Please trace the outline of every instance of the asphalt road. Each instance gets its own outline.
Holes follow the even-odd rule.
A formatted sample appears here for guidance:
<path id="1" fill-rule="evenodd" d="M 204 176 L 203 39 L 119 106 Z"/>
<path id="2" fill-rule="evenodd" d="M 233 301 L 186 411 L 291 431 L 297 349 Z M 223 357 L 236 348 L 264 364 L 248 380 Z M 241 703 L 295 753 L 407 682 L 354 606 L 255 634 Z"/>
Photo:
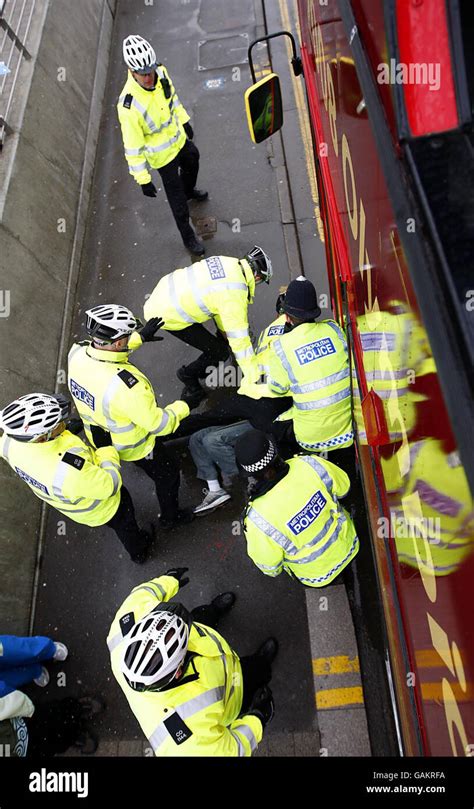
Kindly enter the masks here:
<path id="1" fill-rule="evenodd" d="M 141 316 L 145 297 L 165 273 L 191 262 L 177 231 L 157 173 L 153 180 L 160 189 L 157 199 L 144 198 L 128 173 L 114 104 L 127 76 L 121 57 L 121 40 L 130 33 L 139 33 L 152 41 L 159 59 L 167 66 L 180 97 L 191 115 L 196 144 L 201 151 L 201 171 L 197 187 L 209 190 L 209 201 L 191 209 L 194 217 L 217 217 L 217 233 L 206 242 L 207 254 L 242 256 L 255 242 L 268 251 L 274 262 L 275 276 L 271 287 L 259 288 L 250 316 L 254 334 L 272 320 L 278 287 L 290 278 L 280 203 L 282 176 L 266 146 L 254 148 L 247 132 L 243 101 L 243 90 L 251 83 L 248 65 L 243 62 L 248 41 L 264 33 L 251 0 L 181 0 L 160 0 L 149 6 L 141 0 L 121 0 L 118 6 L 85 245 L 76 299 L 72 341 L 84 338 L 84 312 L 88 307 L 105 302 L 122 302 Z M 114 612 L 135 585 L 180 564 L 189 566 L 191 581 L 181 596 L 188 607 L 204 602 L 223 590 L 233 589 L 238 597 L 234 611 L 222 622 L 221 631 L 240 654 L 250 653 L 266 636 L 275 635 L 282 643 L 272 682 L 277 710 L 268 734 L 317 731 L 305 592 L 283 575 L 276 580 L 264 577 L 247 558 L 244 538 L 234 533 L 244 502 L 240 490 L 225 507 L 179 531 L 158 535 L 152 559 L 140 567 L 131 563 L 112 532 L 68 523 L 63 536 L 61 515 L 49 512 L 34 630 L 66 642 L 70 649 L 65 688 L 51 682 L 47 695 L 101 693 L 109 706 L 98 727 L 101 739 L 141 739 L 141 732 L 111 674 L 105 641 Z M 181 386 L 175 375 L 176 368 L 194 356 L 193 351 L 168 335 L 162 343 L 146 345 L 132 359 L 153 382 L 159 404 L 178 399 Z M 130 464 L 123 469 L 124 480 L 135 501 L 138 519 L 143 524 L 157 519 L 157 505 L 152 482 Z M 193 466 L 182 445 L 178 450 L 183 462 L 181 505 L 192 506 L 202 498 L 202 483 L 195 478 Z M 212 394 L 202 410 L 227 391 Z M 242 80 L 233 81 L 239 66 Z"/>

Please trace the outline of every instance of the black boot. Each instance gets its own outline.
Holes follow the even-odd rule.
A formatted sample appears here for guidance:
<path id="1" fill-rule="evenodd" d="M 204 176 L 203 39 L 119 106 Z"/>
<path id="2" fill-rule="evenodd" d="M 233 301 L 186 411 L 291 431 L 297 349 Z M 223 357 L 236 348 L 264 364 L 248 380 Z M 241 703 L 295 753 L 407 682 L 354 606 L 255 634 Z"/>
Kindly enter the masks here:
<path id="1" fill-rule="evenodd" d="M 194 188 L 190 194 L 187 198 L 189 200 L 194 200 L 198 202 L 202 202 L 206 200 L 208 197 L 208 192 Z"/>
<path id="2" fill-rule="evenodd" d="M 255 656 L 261 657 L 270 665 L 272 664 L 278 654 L 279 646 L 278 642 L 276 638 L 270 637 L 265 640 L 258 649 Z"/>
<path id="3" fill-rule="evenodd" d="M 184 240 L 184 245 L 188 251 L 194 255 L 200 256 L 204 256 L 205 252 L 205 248 L 202 242 L 198 240 L 194 233 L 193 236 L 188 239 Z"/>
<path id="4" fill-rule="evenodd" d="M 226 592 L 221 594 L 220 594 L 213 599 L 211 603 L 217 610 L 219 614 L 219 618 L 231 610 L 235 603 L 236 597 L 233 592 Z"/>

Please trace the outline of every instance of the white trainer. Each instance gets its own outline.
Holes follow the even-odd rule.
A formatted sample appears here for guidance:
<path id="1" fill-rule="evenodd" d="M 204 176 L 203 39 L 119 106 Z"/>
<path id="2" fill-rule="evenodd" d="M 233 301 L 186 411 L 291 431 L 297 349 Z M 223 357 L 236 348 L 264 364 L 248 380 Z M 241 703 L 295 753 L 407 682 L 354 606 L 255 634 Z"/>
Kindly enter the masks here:
<path id="1" fill-rule="evenodd" d="M 197 515 L 203 514 L 212 511 L 229 500 L 232 496 L 222 488 L 215 492 L 211 492 L 206 489 L 203 489 L 205 496 L 201 503 L 193 509 L 193 513 Z"/>
<path id="2" fill-rule="evenodd" d="M 45 687 L 49 683 L 50 679 L 49 673 L 47 669 L 43 666 L 42 669 L 40 676 L 34 679 L 34 683 L 39 686 L 41 687 Z"/>
<path id="3" fill-rule="evenodd" d="M 59 642 L 55 642 L 55 652 L 52 658 L 57 661 L 65 661 L 68 656 L 68 649 L 65 644 Z"/>

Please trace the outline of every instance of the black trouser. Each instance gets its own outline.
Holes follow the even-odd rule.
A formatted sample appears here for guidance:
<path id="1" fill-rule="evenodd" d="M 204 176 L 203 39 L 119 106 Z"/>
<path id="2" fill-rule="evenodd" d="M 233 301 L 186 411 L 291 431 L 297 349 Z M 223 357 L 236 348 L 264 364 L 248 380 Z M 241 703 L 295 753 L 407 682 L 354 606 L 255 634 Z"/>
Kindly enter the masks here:
<path id="1" fill-rule="evenodd" d="M 106 524 L 115 531 L 118 537 L 129 554 L 132 560 L 143 552 L 149 543 L 149 537 L 146 532 L 140 529 L 136 520 L 133 502 L 129 492 L 123 485 L 121 488 L 121 495 L 119 507 L 115 514 Z"/>
<path id="2" fill-rule="evenodd" d="M 174 521 L 178 513 L 178 496 L 180 480 L 180 473 L 179 466 L 171 452 L 163 444 L 161 439 L 157 439 L 151 454 L 151 458 L 144 458 L 133 462 L 138 466 L 154 481 L 162 519 Z"/>
<path id="3" fill-rule="evenodd" d="M 228 357 L 230 353 L 230 349 L 227 341 L 219 332 L 212 334 L 201 324 L 195 323 L 184 329 L 175 331 L 169 331 L 169 333 L 174 335 L 180 340 L 202 352 L 198 358 L 186 366 L 186 373 L 193 377 L 197 384 L 199 379 L 205 377 L 207 369 L 211 369 L 218 366 L 219 362 L 224 362 Z"/>
<path id="4" fill-rule="evenodd" d="M 234 393 L 218 405 L 202 414 L 192 414 L 182 421 L 177 431 L 168 438 L 181 438 L 191 435 L 201 429 L 212 426 L 222 426 L 233 424 L 241 420 L 248 420 L 254 428 L 270 433 L 273 420 L 292 406 L 292 397 L 264 398 L 256 400 L 250 397 Z"/>
<path id="5" fill-rule="evenodd" d="M 178 228 L 184 242 L 194 237 L 194 232 L 189 221 L 189 210 L 187 200 L 195 186 L 199 169 L 199 152 L 197 148 L 190 140 L 186 140 L 184 145 L 176 157 L 169 163 L 159 169 L 165 192 Z"/>
<path id="6" fill-rule="evenodd" d="M 36 704 L 34 715 L 26 720 L 28 731 L 28 740 L 27 757 L 46 757 L 61 754 L 77 742 L 78 738 L 85 730 L 81 703 L 75 698 L 64 698 Z"/>
<path id="7" fill-rule="evenodd" d="M 242 670 L 243 686 L 243 698 L 241 712 L 244 713 L 249 707 L 256 691 L 270 682 L 272 676 L 271 665 L 262 657 L 255 654 L 240 658 Z M 219 618 L 219 613 L 213 604 L 197 606 L 191 612 L 193 620 L 203 624 L 212 628 L 216 628 Z"/>

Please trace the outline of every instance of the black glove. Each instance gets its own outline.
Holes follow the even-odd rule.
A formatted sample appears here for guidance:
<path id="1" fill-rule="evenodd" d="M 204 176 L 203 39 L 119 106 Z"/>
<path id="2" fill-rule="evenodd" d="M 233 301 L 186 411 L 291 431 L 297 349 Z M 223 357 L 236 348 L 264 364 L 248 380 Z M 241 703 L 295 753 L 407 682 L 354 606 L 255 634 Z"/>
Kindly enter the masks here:
<path id="1" fill-rule="evenodd" d="M 164 320 L 159 317 L 152 317 L 138 332 L 143 342 L 149 342 L 162 341 L 164 338 L 160 336 L 155 336 L 157 331 L 164 326 Z"/>
<path id="2" fill-rule="evenodd" d="M 198 406 L 203 399 L 203 393 L 202 389 L 195 389 L 187 392 L 181 395 L 181 400 L 185 402 L 188 406 L 191 411 Z"/>
<path id="3" fill-rule="evenodd" d="M 90 429 L 91 431 L 93 441 L 96 448 L 101 448 L 113 445 L 111 434 L 99 426 L 95 425 L 91 425 Z"/>
<path id="4" fill-rule="evenodd" d="M 178 567 L 180 568 L 171 569 L 167 571 L 165 575 L 172 576 L 177 579 L 181 588 L 185 586 L 189 581 L 189 577 L 185 577 L 184 574 L 190 569 L 187 567 Z"/>
<path id="5" fill-rule="evenodd" d="M 271 721 L 274 715 L 274 705 L 273 696 L 271 690 L 268 686 L 266 686 L 257 690 L 254 695 L 249 709 L 245 713 L 245 715 L 255 715 L 261 720 L 264 727 Z"/>
<path id="6" fill-rule="evenodd" d="M 145 196 L 150 197 L 156 197 L 157 195 L 157 190 L 154 184 L 151 181 L 147 183 L 142 185 L 141 184 L 142 191 Z"/>
<path id="7" fill-rule="evenodd" d="M 66 423 L 66 429 L 73 434 L 76 435 L 80 434 L 84 429 L 84 424 L 80 418 L 70 418 Z"/>
<path id="8" fill-rule="evenodd" d="M 194 134 L 193 129 L 190 123 L 188 122 L 183 125 L 183 127 L 185 132 L 187 136 L 190 140 L 193 140 Z"/>

